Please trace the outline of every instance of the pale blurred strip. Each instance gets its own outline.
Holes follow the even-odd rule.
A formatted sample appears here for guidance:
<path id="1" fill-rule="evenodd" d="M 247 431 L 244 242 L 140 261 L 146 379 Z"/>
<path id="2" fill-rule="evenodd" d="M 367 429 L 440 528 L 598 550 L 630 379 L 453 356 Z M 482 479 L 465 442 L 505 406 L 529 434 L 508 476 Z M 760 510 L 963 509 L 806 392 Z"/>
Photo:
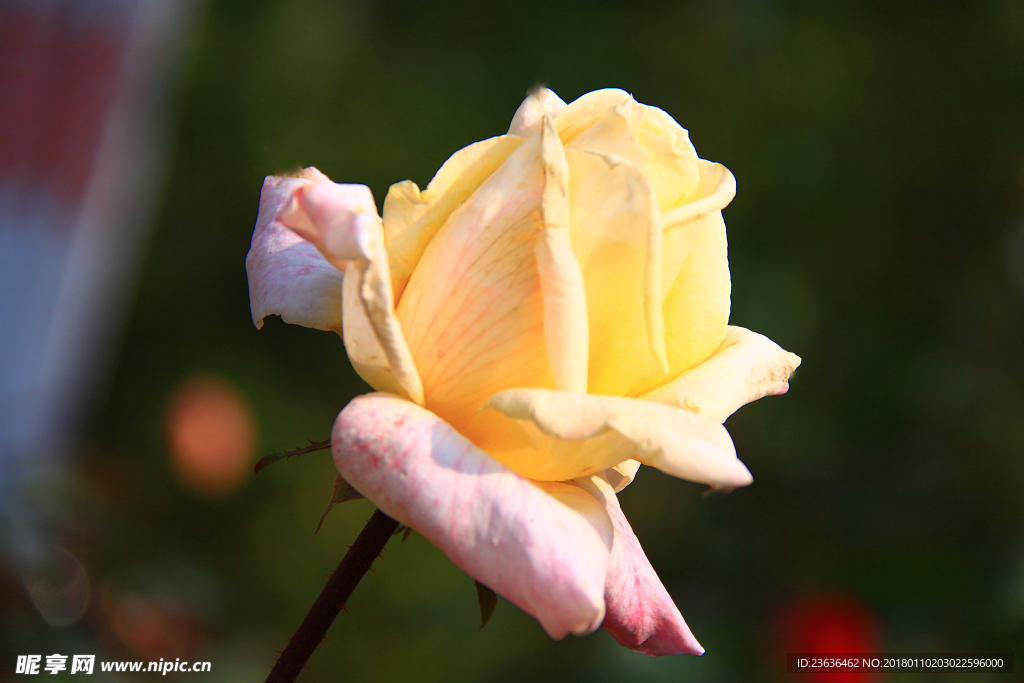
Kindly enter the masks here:
<path id="1" fill-rule="evenodd" d="M 0 526 L 7 550 L 24 561 L 34 554 L 33 506 L 25 493 L 30 486 L 43 488 L 67 470 L 67 453 L 77 422 L 103 392 L 106 376 L 114 359 L 166 167 L 168 97 L 198 17 L 199 2 L 173 0 L 0 0 L 0 399 Z"/>

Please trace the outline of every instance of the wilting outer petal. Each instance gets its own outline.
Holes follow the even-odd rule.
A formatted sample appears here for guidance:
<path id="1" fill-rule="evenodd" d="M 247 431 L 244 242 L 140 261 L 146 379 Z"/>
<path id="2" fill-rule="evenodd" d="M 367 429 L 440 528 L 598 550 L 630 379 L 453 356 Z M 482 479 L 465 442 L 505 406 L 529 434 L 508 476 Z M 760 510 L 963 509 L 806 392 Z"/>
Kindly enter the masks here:
<path id="1" fill-rule="evenodd" d="M 526 476 L 538 479 L 564 480 L 603 470 L 626 459 L 619 447 L 586 449 L 589 440 L 607 440 L 615 435 L 631 444 L 635 452 L 634 459 L 681 478 L 718 487 L 734 488 L 751 484 L 751 474 L 736 457 L 735 450 L 727 431 L 719 423 L 689 411 L 644 400 L 537 389 L 513 389 L 497 393 L 484 403 L 484 409 L 492 409 L 554 438 L 536 441 L 534 451 L 517 452 L 513 467 Z M 503 454 L 491 452 L 500 460 Z"/>
<path id="2" fill-rule="evenodd" d="M 322 183 L 297 188 L 288 202 L 283 205 L 278 213 L 278 220 L 304 239 L 315 245 L 324 257 L 341 270 L 349 261 L 373 258 L 378 247 L 375 243 L 380 222 L 371 192 L 367 186 L 355 184 Z"/>
<path id="3" fill-rule="evenodd" d="M 614 527 L 614 536 L 605 591 L 606 615 L 603 625 L 619 643 L 635 651 L 655 656 L 681 654 L 703 654 L 704 650 L 694 637 L 675 604 L 646 557 L 637 538 L 630 527 L 608 482 L 598 475 L 575 482 L 603 503 Z"/>
<path id="4" fill-rule="evenodd" d="M 535 486 L 568 507 L 575 511 L 585 519 L 602 540 L 607 550 L 612 547 L 614 531 L 610 518 L 601 499 L 595 496 L 585 487 L 581 487 L 575 482 L 561 482 L 528 480 Z"/>
<path id="5" fill-rule="evenodd" d="M 740 327 L 728 326 L 725 340 L 710 358 L 691 370 L 684 373 L 675 380 L 647 394 L 642 398 L 681 407 L 722 423 L 741 406 L 765 396 L 785 394 L 788 389 L 788 379 L 801 362 L 799 357 L 783 349 L 766 337 Z"/>
<path id="6" fill-rule="evenodd" d="M 340 330 L 342 313 L 342 272 L 326 260 L 317 249 L 275 219 L 280 208 L 288 202 L 297 189 L 321 182 L 329 182 L 328 178 L 314 168 L 308 168 L 298 177 L 267 176 L 261 191 L 259 212 L 250 248 L 246 260 L 252 318 L 257 328 L 262 328 L 265 316 L 277 314 L 286 322 L 323 330 Z"/>
<path id="7" fill-rule="evenodd" d="M 604 616 L 604 590 L 609 551 L 610 527 L 599 507 L 568 490 L 559 493 L 587 513 L 583 515 L 491 459 L 435 415 L 407 401 L 382 393 L 356 397 L 339 415 L 332 433 L 332 449 L 336 466 L 343 477 L 388 515 L 418 531 L 444 552 L 457 566 L 537 618 L 550 636 L 557 639 L 569 633 L 584 634 L 598 628 Z"/>
<path id="8" fill-rule="evenodd" d="M 538 129 L 545 116 L 554 116 L 566 107 L 566 103 L 552 91 L 547 88 L 541 87 L 534 92 L 530 93 L 517 110 L 510 125 L 508 134 L 529 137 Z"/>
<path id="9" fill-rule="evenodd" d="M 400 301 L 412 272 L 418 263 L 430 241 L 455 209 L 463 203 L 482 183 L 496 171 L 524 140 L 517 135 L 504 135 L 477 142 L 457 152 L 444 163 L 422 192 L 414 182 L 408 180 L 392 185 L 385 199 L 383 213 L 384 233 L 390 260 L 391 277 L 396 301 Z"/>
<path id="10" fill-rule="evenodd" d="M 423 402 L 422 384 L 394 309 L 387 252 L 384 245 L 382 225 L 370 192 L 365 186 L 324 183 L 308 187 L 299 187 L 277 216 L 279 220 L 318 248 L 323 256 L 339 267 L 344 267 L 346 275 L 343 287 L 343 336 L 349 357 L 356 371 L 375 388 L 400 394 L 419 403 Z"/>

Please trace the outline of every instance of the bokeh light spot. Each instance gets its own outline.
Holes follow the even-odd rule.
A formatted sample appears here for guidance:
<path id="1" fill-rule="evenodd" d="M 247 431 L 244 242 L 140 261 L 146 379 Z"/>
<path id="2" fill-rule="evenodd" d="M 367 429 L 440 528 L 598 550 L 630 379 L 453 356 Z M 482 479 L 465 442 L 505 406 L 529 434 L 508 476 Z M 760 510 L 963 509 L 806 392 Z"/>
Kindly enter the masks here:
<path id="1" fill-rule="evenodd" d="M 224 494 L 236 488 L 248 472 L 255 439 L 255 422 L 248 404 L 236 389 L 221 379 L 210 377 L 197 377 L 187 381 L 171 398 L 167 415 L 167 425 L 173 462 L 184 483 L 195 490 L 212 494 Z"/>
<path id="2" fill-rule="evenodd" d="M 785 641 L 784 646 L 787 652 L 828 654 L 849 653 L 878 653 L 880 645 L 877 620 L 864 604 L 852 597 L 821 597 L 796 603 L 783 617 L 782 634 Z M 862 670 L 818 670 L 806 672 L 802 679 L 808 683 L 873 683 L 879 679 L 877 672 Z"/>
<path id="3" fill-rule="evenodd" d="M 135 655 L 150 660 L 188 657 L 197 643 L 196 627 L 190 614 L 176 601 L 167 596 L 154 596 L 133 592 L 118 594 L 108 591 L 104 598 L 104 605 L 114 633 Z"/>

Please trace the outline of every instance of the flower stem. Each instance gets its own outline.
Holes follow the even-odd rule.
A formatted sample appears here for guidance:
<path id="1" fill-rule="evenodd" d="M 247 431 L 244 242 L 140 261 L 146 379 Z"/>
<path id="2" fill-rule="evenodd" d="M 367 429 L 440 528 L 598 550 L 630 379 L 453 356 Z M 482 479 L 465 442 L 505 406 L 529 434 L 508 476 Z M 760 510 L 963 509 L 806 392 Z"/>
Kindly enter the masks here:
<path id="1" fill-rule="evenodd" d="M 363 576 L 369 569 L 397 528 L 399 523 L 377 509 L 371 517 L 331 577 L 266 679 L 266 683 L 293 683 L 315 649 L 321 643 L 329 628 Z"/>

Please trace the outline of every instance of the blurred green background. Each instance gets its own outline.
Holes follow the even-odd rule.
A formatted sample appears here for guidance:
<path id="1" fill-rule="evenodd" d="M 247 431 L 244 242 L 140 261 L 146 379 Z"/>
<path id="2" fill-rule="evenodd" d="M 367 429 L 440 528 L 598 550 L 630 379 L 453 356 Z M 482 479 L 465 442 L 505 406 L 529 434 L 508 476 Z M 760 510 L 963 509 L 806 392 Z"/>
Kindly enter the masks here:
<path id="1" fill-rule="evenodd" d="M 312 533 L 331 494 L 334 471 L 326 450 L 283 462 L 219 494 L 196 490 L 175 469 L 168 440 L 170 406 L 183 388 L 214 379 L 250 411 L 256 433 L 251 457 L 326 438 L 337 411 L 367 387 L 353 374 L 338 336 L 286 325 L 274 318 L 259 332 L 251 324 L 244 266 L 263 176 L 314 164 L 336 181 L 366 183 L 381 203 L 389 185 L 409 177 L 423 187 L 451 152 L 504 131 L 528 88 L 544 83 L 567 101 L 600 87 L 620 87 L 673 115 L 687 129 L 700 156 L 726 164 L 738 178 L 738 195 L 726 211 L 733 282 L 733 323 L 759 331 L 804 358 L 787 396 L 750 404 L 726 423 L 756 483 L 727 496 L 701 497 L 702 488 L 645 468 L 620 499 L 646 552 L 708 654 L 703 657 L 649 658 L 623 650 L 606 632 L 552 643 L 535 621 L 504 600 L 481 632 L 473 582 L 419 536 L 392 541 L 310 661 L 302 681 L 795 681 L 783 657 L 806 632 L 835 633 L 838 642 L 886 652 L 1024 652 L 1024 5 L 1019 2 L 815 2 L 758 0 L 563 4 L 534 0 L 486 5 L 449 0 L 434 3 L 214 0 L 209 3 L 178 93 L 176 140 L 168 182 L 117 368 L 90 421 L 78 472 L 60 499 L 70 524 L 64 541 L 90 571 L 94 597 L 76 626 L 53 630 L 37 618 L 27 598 L 9 597 L 6 638 L 10 652 L 94 652 L 105 659 L 189 658 L 213 662 L 203 681 L 261 681 L 373 508 L 363 500 L 340 506 Z M 964 674 L 910 674 L 881 680 L 976 680 Z"/>

